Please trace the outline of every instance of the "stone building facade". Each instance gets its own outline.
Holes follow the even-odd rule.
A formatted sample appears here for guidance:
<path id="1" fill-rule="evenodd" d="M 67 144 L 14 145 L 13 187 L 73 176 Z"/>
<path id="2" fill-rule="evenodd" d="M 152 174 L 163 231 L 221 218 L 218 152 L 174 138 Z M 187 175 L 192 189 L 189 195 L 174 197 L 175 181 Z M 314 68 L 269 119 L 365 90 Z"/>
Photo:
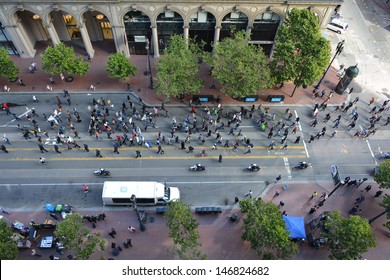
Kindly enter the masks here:
<path id="1" fill-rule="evenodd" d="M 321 27 L 325 28 L 330 18 L 343 2 L 342 0 L 290 0 L 286 1 L 274 0 L 214 0 L 210 1 L 180 0 L 98 0 L 94 1 L 74 0 L 2 0 L 0 4 L 0 46 L 8 49 L 10 54 L 16 54 L 28 59 L 36 55 L 35 44 L 40 41 L 50 41 L 53 45 L 67 41 L 78 40 L 85 49 L 85 53 L 92 58 L 95 52 L 93 44 L 98 41 L 107 41 L 113 43 L 117 52 L 123 53 L 128 57 L 132 54 L 144 54 L 148 51 L 158 58 L 169 42 L 169 37 L 173 34 L 182 34 L 186 37 L 196 38 L 205 42 L 204 48 L 208 51 L 212 50 L 212 43 L 217 42 L 227 36 L 231 36 L 231 30 L 246 30 L 252 33 L 252 42 L 261 45 L 267 54 L 271 54 L 277 30 L 285 18 L 289 10 L 293 8 L 310 9 L 318 18 Z"/>

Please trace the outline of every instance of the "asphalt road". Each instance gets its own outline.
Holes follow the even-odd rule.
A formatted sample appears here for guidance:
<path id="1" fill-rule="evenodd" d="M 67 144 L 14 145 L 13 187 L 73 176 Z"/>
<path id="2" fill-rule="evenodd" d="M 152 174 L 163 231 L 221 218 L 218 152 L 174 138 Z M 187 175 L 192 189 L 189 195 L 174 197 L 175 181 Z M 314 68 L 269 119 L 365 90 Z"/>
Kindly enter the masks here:
<path id="1" fill-rule="evenodd" d="M 317 127 L 312 127 L 312 106 L 289 106 L 295 116 L 289 121 L 284 114 L 286 106 L 270 106 L 271 114 L 275 113 L 275 122 L 281 119 L 289 126 L 294 118 L 300 117 L 297 133 L 293 136 L 289 127 L 288 146 L 287 150 L 282 150 L 281 137 L 276 135 L 271 139 L 267 139 L 268 131 L 262 133 L 257 125 L 258 113 L 251 119 L 244 118 L 239 129 L 255 145 L 250 154 L 245 154 L 246 146 L 241 146 L 235 151 L 220 144 L 217 150 L 210 150 L 215 140 L 215 134 L 206 139 L 206 143 L 202 145 L 197 141 L 198 133 L 194 134 L 190 144 L 195 147 L 194 155 L 179 149 L 180 145 L 163 145 L 164 155 L 156 155 L 156 147 L 124 147 L 119 149 L 120 155 L 113 152 L 112 141 L 103 133 L 100 141 L 87 134 L 88 106 L 91 102 L 91 97 L 87 95 L 72 95 L 72 106 L 64 106 L 64 111 L 77 107 L 83 120 L 75 125 L 81 136 L 79 144 L 89 144 L 90 153 L 77 148 L 67 151 L 65 145 L 59 145 L 61 154 L 55 153 L 53 146 L 54 130 L 50 130 L 49 124 L 43 122 L 42 113 L 48 114 L 56 107 L 55 96 L 39 96 L 41 103 L 26 102 L 26 106 L 22 106 L 11 108 L 23 121 L 14 121 L 12 116 L 1 115 L 0 133 L 6 133 L 12 144 L 7 146 L 9 154 L 1 153 L 0 164 L 1 189 L 0 206 L 21 210 L 39 209 L 49 202 L 71 204 L 78 208 L 101 208 L 101 190 L 104 180 L 139 180 L 160 181 L 180 188 L 183 201 L 193 206 L 204 205 L 227 205 L 232 203 L 235 196 L 242 197 L 251 189 L 255 196 L 264 195 L 276 176 L 282 175 L 282 183 L 303 182 L 308 183 L 327 182 L 331 180 L 330 165 L 336 164 L 342 176 L 358 179 L 371 177 L 379 151 L 390 151 L 387 126 L 382 126 L 374 136 L 360 140 L 351 138 L 356 130 L 347 131 L 347 126 L 350 120 L 347 113 L 342 113 L 341 125 L 335 138 L 331 139 L 333 121 L 340 113 L 332 113 L 332 119 L 326 124 L 322 120 L 325 114 L 334 110 L 331 106 L 319 115 Z M 26 107 L 30 108 L 34 106 L 40 115 L 37 119 L 41 127 L 49 132 L 51 140 L 43 139 L 48 153 L 40 154 L 35 136 L 25 141 L 15 124 L 26 125 L 31 124 L 23 117 Z M 170 135 L 171 118 L 157 117 L 157 128 L 149 128 L 144 137 L 153 143 L 159 130 L 167 139 Z M 357 126 L 364 128 L 368 126 L 369 108 L 365 101 L 359 101 L 360 115 Z M 176 117 L 181 123 L 189 112 L 189 107 L 172 107 L 169 112 Z M 93 175 L 93 171 L 101 167 L 109 169 L 112 174 L 111 178 L 98 178 Z M 307 170 L 295 172 L 291 168 L 300 161 L 306 161 L 313 164 Z M 308 144 L 310 135 L 314 135 L 325 126 L 327 127 L 327 135 Z M 206 166 L 206 172 L 189 172 L 188 167 L 200 162 Z M 262 168 L 259 172 L 251 173 L 243 172 L 243 168 L 255 162 Z M 110 96 L 113 104 L 119 107 L 125 97 L 119 94 Z M 223 144 L 228 138 L 231 146 L 236 137 L 228 134 L 229 129 L 222 130 Z M 93 191 L 86 196 L 80 189 L 83 183 L 88 184 Z M 208 156 L 203 158 L 194 157 L 203 149 L 207 150 Z M 16 102 L 28 101 L 29 96 L 17 95 Z M 103 158 L 95 158 L 94 148 L 101 150 Z M 206 116 L 200 107 L 198 111 L 198 122 Z M 143 159 L 135 159 L 135 150 L 141 150 Z M 276 143 L 275 150 L 269 150 L 268 145 L 273 139 Z M 46 165 L 39 164 L 38 158 L 43 155 L 47 161 Z M 239 111 L 238 107 L 228 107 L 224 108 L 233 112 Z M 177 132 L 181 141 L 185 138 L 185 132 Z M 218 163 L 218 155 L 223 154 L 223 163 Z M 293 144 L 297 136 L 301 137 L 299 144 Z M 383 124 L 388 113 L 386 111 L 380 124 Z"/>

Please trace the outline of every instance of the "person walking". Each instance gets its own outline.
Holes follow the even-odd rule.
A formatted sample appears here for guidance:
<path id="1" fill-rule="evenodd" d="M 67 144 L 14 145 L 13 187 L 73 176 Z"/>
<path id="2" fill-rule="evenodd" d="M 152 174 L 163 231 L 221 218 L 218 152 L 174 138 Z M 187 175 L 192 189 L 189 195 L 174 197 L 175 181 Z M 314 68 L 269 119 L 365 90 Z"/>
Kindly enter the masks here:
<path id="1" fill-rule="evenodd" d="M 312 135 L 310 135 L 310 139 L 309 139 L 308 143 L 310 143 L 315 140 L 315 137 Z"/>
<path id="2" fill-rule="evenodd" d="M 251 147 L 252 149 L 251 145 L 249 145 L 247 146 L 247 150 L 244 154 L 252 153 L 251 152 Z"/>
<path id="3" fill-rule="evenodd" d="M 61 151 L 59 151 L 59 147 L 56 145 L 54 145 L 55 152 L 61 154 Z"/>
<path id="4" fill-rule="evenodd" d="M 11 145 L 11 144 L 5 133 L 3 135 L 3 141 L 7 144 Z"/>
<path id="5" fill-rule="evenodd" d="M 275 180 L 275 184 L 279 182 L 281 180 L 282 176 L 280 175 L 276 177 Z"/>
<path id="6" fill-rule="evenodd" d="M 135 158 L 143 157 L 141 155 L 141 151 L 137 150 L 136 151 L 136 157 Z"/>
<path id="7" fill-rule="evenodd" d="M 67 100 L 68 106 L 71 106 L 71 98 L 69 97 L 65 100 Z"/>
<path id="8" fill-rule="evenodd" d="M 89 152 L 89 148 L 87 144 L 83 144 L 84 148 L 85 151 Z"/>
<path id="9" fill-rule="evenodd" d="M 222 159 L 223 159 L 222 155 L 220 153 L 218 161 L 220 163 L 222 163 Z"/>
<path id="10" fill-rule="evenodd" d="M 49 151 L 45 149 L 41 143 L 38 143 L 38 146 L 42 154 L 44 151 L 47 152 Z"/>
<path id="11" fill-rule="evenodd" d="M 100 150 L 96 149 L 95 152 L 96 150 L 96 157 L 102 158 L 102 156 Z"/>
<path id="12" fill-rule="evenodd" d="M 335 137 L 337 133 L 337 130 L 335 130 L 330 137 L 331 138 Z"/>
<path id="13" fill-rule="evenodd" d="M 0 147 L 0 151 L 1 150 L 6 153 L 8 153 L 8 151 L 4 145 L 1 145 Z"/>
<path id="14" fill-rule="evenodd" d="M 368 105 L 371 106 L 371 103 L 372 105 L 375 101 L 375 97 L 372 97 L 370 100 Z"/>
<path id="15" fill-rule="evenodd" d="M 371 185 L 367 185 L 365 189 L 360 191 L 363 192 L 365 190 L 367 192 L 369 192 L 371 190 L 372 186 Z"/>
<path id="16" fill-rule="evenodd" d="M 252 190 L 249 190 L 249 192 L 245 194 L 245 199 L 247 197 L 252 198 L 252 194 L 253 194 Z"/>
<path id="17" fill-rule="evenodd" d="M 316 117 L 315 119 L 311 125 L 311 127 L 316 127 L 316 126 L 318 122 Z"/>
<path id="18" fill-rule="evenodd" d="M 281 150 L 287 150 L 288 145 L 286 142 L 283 147 L 282 146 Z"/>
<path id="19" fill-rule="evenodd" d="M 295 141 L 294 143 L 297 144 L 300 142 L 300 136 L 298 136 Z"/>
<path id="20" fill-rule="evenodd" d="M 315 191 L 314 191 L 311 196 L 310 199 L 313 199 L 317 197 L 318 195 L 319 194 Z"/>
<path id="21" fill-rule="evenodd" d="M 157 155 L 158 154 L 164 154 L 165 153 L 161 146 L 162 145 L 158 145 Z"/>

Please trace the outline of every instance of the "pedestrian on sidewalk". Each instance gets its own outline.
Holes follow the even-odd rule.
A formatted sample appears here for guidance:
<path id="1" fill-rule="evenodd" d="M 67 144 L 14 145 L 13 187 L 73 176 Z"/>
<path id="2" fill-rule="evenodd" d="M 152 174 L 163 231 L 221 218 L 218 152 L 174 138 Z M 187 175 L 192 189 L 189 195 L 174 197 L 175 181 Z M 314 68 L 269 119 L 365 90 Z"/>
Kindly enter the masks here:
<path id="1" fill-rule="evenodd" d="M 310 199 L 313 199 L 317 197 L 318 195 L 319 194 L 315 191 L 314 191 L 311 196 Z"/>
<path id="2" fill-rule="evenodd" d="M 33 250 L 32 248 L 31 253 L 32 256 L 40 257 L 43 255 L 38 254 L 34 248 Z"/>
<path id="3" fill-rule="evenodd" d="M 371 185 L 367 185 L 369 186 L 365 186 L 367 187 L 363 190 L 361 190 L 362 193 L 365 189 L 366 192 L 369 192 L 371 190 L 372 186 Z"/>
<path id="4" fill-rule="evenodd" d="M 245 194 L 245 199 L 247 197 L 252 198 L 252 194 L 253 194 L 252 190 L 249 190 L 249 192 Z"/>
<path id="5" fill-rule="evenodd" d="M 52 76 L 49 76 L 49 81 L 51 85 L 54 85 L 55 83 L 55 81 L 54 81 Z"/>
<path id="6" fill-rule="evenodd" d="M 282 199 L 279 203 L 278 208 L 280 208 L 284 206 L 285 204 L 285 203 Z"/>
<path id="7" fill-rule="evenodd" d="M 280 192 L 276 190 L 273 197 L 274 198 L 280 195 Z"/>
<path id="8" fill-rule="evenodd" d="M 128 228 L 129 232 L 132 233 L 136 233 L 136 229 L 132 226 L 130 225 Z"/>
<path id="9" fill-rule="evenodd" d="M 382 195 L 383 191 L 382 190 L 378 190 L 380 191 L 377 191 L 374 197 L 378 197 Z"/>

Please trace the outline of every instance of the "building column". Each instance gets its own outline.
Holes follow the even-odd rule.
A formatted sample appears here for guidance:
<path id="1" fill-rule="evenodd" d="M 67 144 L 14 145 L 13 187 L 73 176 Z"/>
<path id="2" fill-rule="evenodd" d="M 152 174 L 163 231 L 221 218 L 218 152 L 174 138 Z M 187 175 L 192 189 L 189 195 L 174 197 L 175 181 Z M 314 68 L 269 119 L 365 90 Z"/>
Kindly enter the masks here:
<path id="1" fill-rule="evenodd" d="M 53 45 L 57 45 L 61 42 L 58 35 L 52 22 L 51 22 L 46 26 L 46 30 L 47 29 L 51 40 L 53 44 Z"/>
<path id="2" fill-rule="evenodd" d="M 154 54 L 154 58 L 158 58 L 160 57 L 159 50 L 158 39 L 157 26 L 152 26 L 152 42 Z"/>
<path id="3" fill-rule="evenodd" d="M 95 52 L 92 46 L 92 44 L 87 30 L 85 26 L 85 24 L 81 24 L 77 27 L 79 27 L 80 31 L 84 44 L 86 50 L 88 55 L 92 58 L 94 57 L 94 52 Z"/>
<path id="4" fill-rule="evenodd" d="M 189 31 L 189 26 L 184 26 L 184 28 L 183 32 L 184 38 L 187 48 L 188 48 Z"/>
<path id="5" fill-rule="evenodd" d="M 111 28 L 112 30 L 114 42 L 116 47 L 116 51 L 123 54 L 127 57 L 130 58 L 130 52 L 128 46 L 128 42 L 126 34 L 126 31 L 124 26 L 112 26 Z"/>
<path id="6" fill-rule="evenodd" d="M 21 24 L 18 22 L 17 24 L 13 25 L 3 25 L 10 37 L 21 58 L 33 58 L 35 55 L 36 51 L 33 46 L 31 40 L 30 40 Z"/>
<path id="7" fill-rule="evenodd" d="M 220 31 L 221 27 L 219 26 L 215 26 L 214 41 L 213 53 L 215 50 L 215 48 L 217 44 L 219 41 L 220 35 Z"/>

